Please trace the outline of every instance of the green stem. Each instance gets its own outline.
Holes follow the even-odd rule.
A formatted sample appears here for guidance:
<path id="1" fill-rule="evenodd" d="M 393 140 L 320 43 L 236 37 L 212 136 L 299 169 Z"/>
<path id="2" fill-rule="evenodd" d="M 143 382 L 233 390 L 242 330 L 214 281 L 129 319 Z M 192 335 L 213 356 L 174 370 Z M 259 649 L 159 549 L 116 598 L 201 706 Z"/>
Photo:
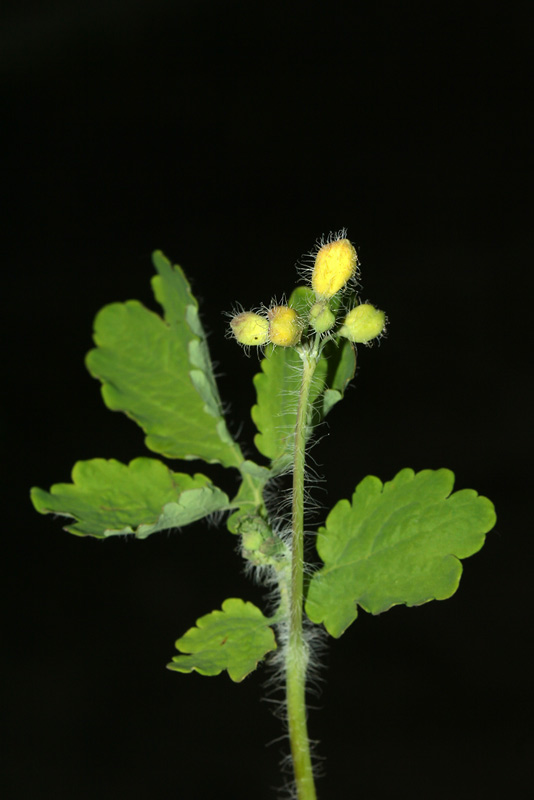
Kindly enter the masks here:
<path id="1" fill-rule="evenodd" d="M 306 425 L 311 384 L 317 361 L 316 349 L 312 352 L 302 349 L 301 354 L 303 365 L 295 431 L 293 463 L 291 581 L 289 604 L 289 626 L 286 665 L 286 696 L 289 734 L 296 787 L 298 800 L 316 800 L 307 724 L 305 689 L 307 668 L 309 655 L 308 647 L 303 634 L 303 578 L 304 556 L 304 483 L 306 432 Z"/>

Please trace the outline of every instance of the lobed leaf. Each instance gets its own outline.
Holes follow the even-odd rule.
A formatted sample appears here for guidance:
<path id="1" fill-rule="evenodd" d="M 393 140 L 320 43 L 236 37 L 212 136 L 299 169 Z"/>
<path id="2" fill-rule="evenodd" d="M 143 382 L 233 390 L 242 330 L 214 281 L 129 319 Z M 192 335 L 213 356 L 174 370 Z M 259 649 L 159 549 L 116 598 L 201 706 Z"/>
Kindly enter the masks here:
<path id="1" fill-rule="evenodd" d="M 323 622 L 331 636 L 339 637 L 356 618 L 358 605 L 369 613 L 378 614 L 397 604 L 412 606 L 450 597 L 458 587 L 462 570 L 461 559 L 472 555 L 482 547 L 486 534 L 494 525 L 496 519 L 493 504 L 487 499 L 468 489 L 452 493 L 455 475 L 447 469 L 415 471 L 403 468 L 392 481 L 384 484 L 374 476 L 365 477 L 356 488 L 351 503 L 347 500 L 340 500 L 329 513 L 325 527 L 318 531 L 317 548 L 324 565 L 310 580 L 306 603 L 307 614 L 314 623 Z"/>
<path id="2" fill-rule="evenodd" d="M 239 447 L 231 438 L 223 417 L 221 403 L 212 369 L 205 335 L 198 314 L 198 304 L 180 267 L 173 267 L 161 252 L 153 254 L 153 262 L 159 274 L 152 281 L 154 293 L 164 312 L 164 319 L 135 300 L 107 305 L 95 317 L 94 340 L 97 347 L 88 353 L 86 363 L 90 373 L 101 381 L 104 401 L 110 409 L 123 411 L 140 425 L 146 433 L 146 444 L 149 449 L 171 458 L 201 458 L 209 462 L 219 462 L 226 466 L 238 466 L 243 459 Z"/>
<path id="3" fill-rule="evenodd" d="M 175 671 L 186 673 L 196 671 L 201 674 L 210 676 L 220 674 L 225 668 L 234 682 L 240 682 L 255 669 L 268 652 L 277 648 L 273 629 L 269 626 L 269 621 L 255 605 L 237 598 L 229 598 L 222 603 L 222 610 L 216 610 L 198 619 L 195 627 L 188 630 L 176 643 L 176 648 L 183 653 L 174 657 L 168 668 Z"/>
<path id="4" fill-rule="evenodd" d="M 268 346 L 261 364 L 261 372 L 256 375 L 253 380 L 257 396 L 257 403 L 252 409 L 252 418 L 259 431 L 254 440 L 258 450 L 275 464 L 274 469 L 281 472 L 291 459 L 302 366 L 301 359 L 297 349 Z M 345 339 L 338 344 L 332 341 L 327 343 L 317 365 L 311 389 L 307 436 L 309 437 L 334 404 L 341 399 L 347 385 L 354 375 L 356 360 L 354 347 Z M 298 287 L 291 296 L 288 304 L 304 314 L 314 301 L 314 293 L 305 287 Z"/>
<path id="5" fill-rule="evenodd" d="M 76 535 L 100 538 L 133 533 L 140 540 L 159 530 L 185 526 L 214 512 L 231 508 L 227 495 L 215 486 L 202 474 L 191 475 L 173 472 L 159 460 L 148 458 L 136 458 L 127 465 L 113 459 L 97 459 L 77 462 L 72 471 L 72 484 L 54 484 L 48 492 L 35 487 L 31 491 L 31 498 L 36 510 L 42 513 L 53 513 L 74 518 L 77 522 L 66 526 L 66 530 Z"/>

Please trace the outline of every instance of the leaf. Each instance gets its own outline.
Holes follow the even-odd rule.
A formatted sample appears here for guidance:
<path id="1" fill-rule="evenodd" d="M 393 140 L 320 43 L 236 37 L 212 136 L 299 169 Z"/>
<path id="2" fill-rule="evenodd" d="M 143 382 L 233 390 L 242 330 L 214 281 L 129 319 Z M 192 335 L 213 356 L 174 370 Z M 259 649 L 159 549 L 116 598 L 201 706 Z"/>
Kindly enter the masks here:
<path id="1" fill-rule="evenodd" d="M 240 682 L 255 669 L 268 652 L 277 648 L 273 629 L 269 625 L 269 621 L 255 605 L 237 598 L 229 598 L 222 603 L 222 611 L 216 610 L 198 619 L 195 627 L 188 630 L 176 643 L 176 648 L 183 653 L 174 657 L 168 668 L 179 672 L 188 673 L 194 670 L 201 674 L 210 676 L 219 674 L 226 668 L 233 682 Z"/>
<path id="2" fill-rule="evenodd" d="M 257 396 L 257 404 L 252 408 L 251 416 L 259 432 L 253 440 L 259 452 L 277 464 L 280 471 L 289 463 L 291 456 L 300 381 L 301 360 L 296 350 L 292 348 L 273 348 L 269 346 L 261 363 L 261 372 L 254 377 L 253 381 Z"/>
<path id="3" fill-rule="evenodd" d="M 325 565 L 310 579 L 305 611 L 314 623 L 323 623 L 332 636 L 339 637 L 357 617 L 357 604 L 371 614 L 379 614 L 398 604 L 413 606 L 450 597 L 458 587 L 462 570 L 460 559 L 470 556 L 482 547 L 486 533 L 494 526 L 496 520 L 493 503 L 468 488 L 451 494 L 455 475 L 447 469 L 426 470 L 416 473 L 410 469 L 402 469 L 391 482 L 383 483 L 374 476 L 365 477 L 356 488 L 351 503 L 347 500 L 340 500 L 329 513 L 325 527 L 319 530 L 316 547 Z"/>
<path id="4" fill-rule="evenodd" d="M 135 300 L 107 305 L 95 317 L 94 340 L 97 347 L 88 353 L 86 363 L 89 372 L 101 381 L 104 401 L 110 409 L 123 411 L 140 425 L 146 433 L 146 444 L 149 449 L 171 458 L 201 458 L 209 462 L 219 462 L 226 466 L 239 466 L 243 458 L 239 448 L 228 432 L 222 413 L 221 403 L 212 369 L 204 332 L 198 316 L 198 306 L 183 272 L 178 266 L 173 267 L 159 251 L 152 258 L 159 274 L 152 281 L 154 292 L 164 311 L 164 319 Z"/>
<path id="5" fill-rule="evenodd" d="M 203 474 L 190 475 L 172 472 L 159 460 L 147 458 L 136 458 L 127 465 L 113 459 L 109 460 L 97 458 L 76 463 L 72 472 L 72 484 L 54 484 L 49 492 L 36 488 L 31 489 L 31 498 L 36 510 L 42 513 L 53 513 L 74 518 L 77 522 L 66 526 L 66 530 L 76 535 L 100 538 L 133 533 L 141 540 L 158 530 L 181 527 L 196 521 L 213 512 L 231 508 L 228 497 Z"/>
<path id="6" fill-rule="evenodd" d="M 323 419 L 333 406 L 342 399 L 347 386 L 354 376 L 356 367 L 356 349 L 347 339 L 343 339 L 338 342 L 331 341 L 326 344 L 321 360 L 326 362 L 325 386 L 320 398 L 321 404 L 318 409 L 319 415 L 319 421 Z"/>
<path id="7" fill-rule="evenodd" d="M 291 459 L 299 391 L 301 379 L 302 362 L 297 349 L 268 346 L 261 364 L 261 371 L 253 379 L 257 395 L 257 403 L 252 409 L 252 418 L 259 431 L 254 440 L 258 451 L 276 463 L 274 471 L 282 471 Z M 314 376 L 310 396 L 310 409 L 307 434 L 308 438 L 335 403 L 341 399 L 348 383 L 354 376 L 356 361 L 354 348 L 346 339 L 338 344 L 332 341 L 327 343 L 318 362 Z M 305 287 L 298 287 L 293 293 L 288 303 L 303 314 L 314 301 L 316 295 Z"/>

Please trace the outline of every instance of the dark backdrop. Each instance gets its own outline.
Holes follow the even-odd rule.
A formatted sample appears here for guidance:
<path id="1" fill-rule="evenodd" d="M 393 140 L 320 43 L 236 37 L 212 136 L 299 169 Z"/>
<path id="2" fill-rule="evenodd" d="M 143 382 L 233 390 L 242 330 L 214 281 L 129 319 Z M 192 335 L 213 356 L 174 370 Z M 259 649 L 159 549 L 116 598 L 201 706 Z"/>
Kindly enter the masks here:
<path id="1" fill-rule="evenodd" d="M 530 414 L 532 391 L 528 296 L 533 286 L 528 114 L 530 3 L 481 2 L 215 2 L 211 0 L 97 0 L 83 2 L 14 2 L 0 25 L 2 60 L 5 334 L 3 434 L 5 439 L 3 683 L 8 737 L 7 796 L 15 798 L 233 798 L 273 798 L 279 784 L 280 728 L 263 696 L 264 669 L 235 686 L 226 675 L 211 679 L 166 672 L 175 637 L 232 594 L 261 603 L 261 591 L 244 580 L 231 535 L 202 525 L 142 542 L 80 540 L 61 531 L 61 520 L 38 516 L 28 504 L 28 487 L 67 480 L 75 460 L 99 456 L 126 460 L 145 453 L 142 434 L 126 417 L 108 412 L 83 364 L 95 312 L 106 302 L 136 297 L 152 306 L 150 252 L 158 247 L 184 267 L 200 300 L 232 430 L 251 441 L 252 376 L 259 366 L 225 338 L 225 312 L 236 300 L 249 307 L 290 292 L 297 281 L 293 263 L 324 233 L 346 226 L 363 262 L 363 295 L 389 313 L 389 335 L 379 347 L 361 350 L 357 381 L 331 417 L 313 454 L 328 483 L 316 494 L 325 507 L 347 495 L 367 472 L 389 480 L 402 466 L 454 469 L 458 488 L 472 487 L 494 499 L 500 519 L 483 552 L 466 562 L 461 587 L 452 600 L 360 619 L 325 655 L 324 683 L 311 714 L 311 731 L 326 762 L 319 797 L 422 798 L 524 797 L 522 786 L 533 752 L 530 651 L 532 547 L 528 492 L 532 484 Z M 209 473 L 231 491 L 234 483 L 216 467 Z"/>

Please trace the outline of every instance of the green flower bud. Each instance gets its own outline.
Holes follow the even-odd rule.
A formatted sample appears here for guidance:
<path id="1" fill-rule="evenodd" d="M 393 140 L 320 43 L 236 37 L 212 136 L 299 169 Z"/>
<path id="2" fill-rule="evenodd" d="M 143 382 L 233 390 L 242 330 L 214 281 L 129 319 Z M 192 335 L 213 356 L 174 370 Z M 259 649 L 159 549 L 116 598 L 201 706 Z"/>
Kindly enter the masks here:
<path id="1" fill-rule="evenodd" d="M 233 317 L 230 322 L 231 330 L 237 341 L 241 344 L 249 346 L 260 346 L 266 344 L 269 339 L 269 322 L 265 317 L 253 312 L 242 312 Z"/>
<path id="2" fill-rule="evenodd" d="M 261 517 L 253 516 L 246 516 L 239 523 L 238 531 L 241 535 L 242 539 L 242 556 L 257 566 L 270 564 L 275 565 L 278 559 L 284 551 L 285 547 L 284 543 L 277 535 L 272 532 L 267 524 Z"/>
<path id="3" fill-rule="evenodd" d="M 342 326 L 339 331 L 340 335 L 345 337 L 355 343 L 366 343 L 380 335 L 383 331 L 385 327 L 385 312 L 379 310 L 370 304 L 360 304 L 350 311 L 347 315 Z"/>
<path id="4" fill-rule="evenodd" d="M 335 320 L 335 316 L 327 304 L 320 302 L 316 302 L 311 308 L 309 314 L 309 322 L 313 329 L 318 333 L 323 333 L 329 330 L 334 326 Z"/>
<path id="5" fill-rule="evenodd" d="M 251 529 L 249 530 L 245 530 L 242 535 L 242 544 L 244 550 L 252 552 L 260 550 L 260 548 L 264 541 L 260 532 L 256 530 Z"/>
<path id="6" fill-rule="evenodd" d="M 262 544 L 272 536 L 272 531 L 266 522 L 259 516 L 246 515 L 240 521 L 238 527 L 238 532 L 242 537 L 242 541 L 244 549 L 250 551 L 254 551 L 259 550 Z"/>

